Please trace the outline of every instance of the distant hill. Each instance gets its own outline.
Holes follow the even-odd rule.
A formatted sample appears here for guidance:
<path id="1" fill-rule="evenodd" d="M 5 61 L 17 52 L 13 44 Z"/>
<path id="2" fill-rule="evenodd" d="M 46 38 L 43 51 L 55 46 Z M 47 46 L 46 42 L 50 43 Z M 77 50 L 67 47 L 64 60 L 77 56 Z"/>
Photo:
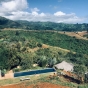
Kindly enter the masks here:
<path id="1" fill-rule="evenodd" d="M 25 20 L 21 20 L 13 21 L 3 17 L 0 17 L 0 29 L 7 28 L 19 28 L 29 30 L 51 30 L 66 31 L 72 31 L 70 32 L 74 31 L 72 32 L 77 31 L 88 31 L 88 24 L 86 23 L 80 24 L 76 23 L 78 24 L 71 24 L 61 23 L 47 22 L 31 22 L 33 21 L 30 22 Z"/>
<path id="2" fill-rule="evenodd" d="M 4 17 L 1 17 L 0 15 L 0 29 L 9 28 L 20 28 L 21 26 L 21 24 L 17 22 L 10 20 Z"/>
<path id="3" fill-rule="evenodd" d="M 76 23 L 78 24 L 71 24 L 61 23 L 47 22 L 32 22 L 21 20 L 17 21 L 15 21 L 23 25 L 25 29 L 30 30 L 52 30 L 65 31 L 72 31 L 70 32 L 74 31 L 72 32 L 77 31 L 88 31 L 88 24 L 85 23 L 81 24 Z"/>

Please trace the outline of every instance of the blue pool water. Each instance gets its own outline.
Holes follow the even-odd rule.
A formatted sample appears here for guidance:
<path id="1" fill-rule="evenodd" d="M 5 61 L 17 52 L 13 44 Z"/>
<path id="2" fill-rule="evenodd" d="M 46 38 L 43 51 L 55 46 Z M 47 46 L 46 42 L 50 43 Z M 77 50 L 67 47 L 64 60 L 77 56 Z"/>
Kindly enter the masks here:
<path id="1" fill-rule="evenodd" d="M 14 77 L 24 76 L 29 75 L 39 74 L 51 72 L 55 72 L 55 69 L 51 68 L 47 68 L 49 69 L 36 70 L 23 72 L 18 72 L 14 73 Z"/>

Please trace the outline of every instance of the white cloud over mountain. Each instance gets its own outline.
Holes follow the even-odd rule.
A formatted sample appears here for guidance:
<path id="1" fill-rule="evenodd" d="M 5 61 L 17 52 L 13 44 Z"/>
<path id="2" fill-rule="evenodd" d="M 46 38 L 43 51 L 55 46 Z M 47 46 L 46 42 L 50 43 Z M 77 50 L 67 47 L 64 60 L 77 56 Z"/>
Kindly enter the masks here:
<path id="1" fill-rule="evenodd" d="M 34 7 L 36 8 L 29 8 L 27 0 L 1 0 L 0 5 L 0 16 L 3 16 L 13 20 L 21 20 L 36 21 L 47 21 L 58 22 L 73 23 L 82 22 L 84 19 L 77 17 L 75 13 L 73 13 L 67 14 L 61 11 L 58 11 L 52 14 L 48 13 L 41 12 L 38 8 Z M 30 3 L 29 4 L 30 6 Z"/>
<path id="2" fill-rule="evenodd" d="M 66 14 L 60 11 L 57 12 L 53 14 L 56 16 L 61 16 L 66 15 Z"/>

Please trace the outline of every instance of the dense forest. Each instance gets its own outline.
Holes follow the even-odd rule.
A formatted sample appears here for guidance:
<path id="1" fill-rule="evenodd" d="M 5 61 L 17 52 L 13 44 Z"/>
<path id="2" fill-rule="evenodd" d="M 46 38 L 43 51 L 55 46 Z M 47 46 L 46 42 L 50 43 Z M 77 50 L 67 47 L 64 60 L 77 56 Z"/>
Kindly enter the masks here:
<path id="1" fill-rule="evenodd" d="M 88 24 L 87 23 L 79 24 L 78 23 L 74 24 L 59 23 L 49 22 L 32 22 L 21 20 L 17 21 L 13 21 L 3 17 L 0 17 L 0 29 L 9 28 L 18 28 L 30 30 L 52 30 L 65 31 L 86 31 L 84 30 L 88 31 Z"/>
<path id="2" fill-rule="evenodd" d="M 67 36 L 68 35 L 58 33 L 58 30 L 57 32 L 49 31 L 38 31 L 18 30 L 11 30 L 5 31 L 7 30 L 1 30 L 0 33 L 0 69 L 4 70 L 8 70 L 13 69 L 14 71 L 18 71 L 26 69 L 33 69 L 37 68 L 37 67 L 33 67 L 33 64 L 38 64 L 38 67 L 48 67 L 53 67 L 54 64 L 59 63 L 64 60 L 70 62 L 72 62 L 75 66 L 75 70 L 73 71 L 83 73 L 83 71 L 86 72 L 88 68 L 88 48 L 88 40 L 76 39 L 78 38 Z M 47 45 L 48 47 L 43 48 L 43 44 Z M 18 66 L 20 66 L 20 68 L 18 69 L 15 68 Z M 62 48 L 62 49 L 59 49 L 59 47 Z M 66 49 L 66 51 L 64 50 L 63 49 Z"/>
<path id="3" fill-rule="evenodd" d="M 47 22 L 35 22 L 21 21 L 15 21 L 18 22 L 24 26 L 22 27 L 28 30 L 52 30 L 65 31 L 88 31 L 88 24 L 85 23 L 81 24 L 76 23 L 78 24 L 71 24 L 61 23 Z"/>

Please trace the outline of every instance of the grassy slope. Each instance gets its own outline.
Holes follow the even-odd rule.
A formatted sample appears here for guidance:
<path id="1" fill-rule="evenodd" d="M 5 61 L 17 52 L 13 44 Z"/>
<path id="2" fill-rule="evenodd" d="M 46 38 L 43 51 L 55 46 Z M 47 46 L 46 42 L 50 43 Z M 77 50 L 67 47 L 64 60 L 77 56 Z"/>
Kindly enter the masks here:
<path id="1" fill-rule="evenodd" d="M 69 35 L 67 36 L 77 37 L 75 38 L 81 39 L 88 40 L 88 38 L 84 37 L 85 34 L 86 36 L 87 32 L 85 31 L 81 31 L 83 32 L 64 32 L 66 33 L 62 32 L 60 32 L 58 33 Z"/>
<path id="2" fill-rule="evenodd" d="M 24 77 L 26 76 L 22 77 L 18 77 L 13 79 L 1 80 L 0 81 L 0 86 L 6 85 L 4 86 L 8 85 L 8 86 L 13 84 L 17 84 L 20 85 L 25 84 L 27 86 L 34 84 L 43 83 L 47 82 L 50 83 L 58 85 L 67 86 L 71 88 L 83 88 L 87 88 L 88 84 L 79 84 L 73 83 L 68 81 L 62 77 L 56 77 L 52 79 L 49 78 L 49 74 L 50 75 L 54 73 L 46 73 L 48 74 L 44 73 L 46 74 L 34 75 L 28 76 Z M 29 78 L 32 80 L 29 80 L 21 82 L 20 79 L 21 78 Z M 0 87 L 1 88 L 2 88 L 4 87 Z M 79 86 L 80 87 L 78 87 L 78 86 Z"/>
<path id="3" fill-rule="evenodd" d="M 46 44 L 43 44 L 43 46 L 42 46 L 42 50 L 43 48 L 50 48 L 50 50 L 53 52 L 53 51 L 56 51 L 54 53 L 59 51 L 62 52 L 63 55 L 66 55 L 69 52 L 69 50 L 61 48 L 56 45 L 53 46 L 52 43 L 50 43 L 50 45 L 49 44 L 48 42 Z M 15 37 L 15 31 L 3 31 L 3 32 L 0 32 L 0 34 L 2 38 L 0 39 L 1 40 L 1 42 L 8 41 L 9 42 L 11 38 L 14 38 Z M 25 34 L 23 34 L 24 31 L 20 32 L 20 35 L 21 37 L 26 37 L 27 39 L 38 38 L 37 40 L 39 42 L 40 40 L 38 35 L 35 35 L 35 34 L 39 34 L 40 36 L 42 36 L 41 34 L 39 34 L 40 32 L 35 32 L 34 34 L 33 32 L 29 32 L 28 31 L 27 32 L 25 31 Z M 19 78 L 16 78 L 16 79 L 3 80 L 3 81 L 0 81 L 0 85 L 8 84 L 8 83 L 18 83 L 18 82 L 21 82 L 19 81 Z M 77 84 L 73 84 L 73 83 L 64 83 L 62 82 L 62 83 L 58 82 L 58 81 L 56 81 L 57 82 L 57 84 L 61 84 L 62 85 L 63 84 L 63 85 L 69 85 L 69 86 L 73 86 L 71 88 L 73 87 L 76 88 L 78 85 Z M 58 38 L 57 37 L 53 38 L 53 36 L 55 36 L 54 33 L 46 33 L 46 34 L 52 34 L 53 36 L 50 35 L 47 35 L 47 39 L 48 39 L 48 36 L 50 38 L 52 37 L 53 41 L 56 42 L 54 41 L 55 39 L 57 40 L 59 38 L 60 39 L 60 36 L 63 37 L 64 35 L 60 35 L 60 36 L 58 36 Z M 31 49 L 34 53 L 36 50 L 41 49 L 41 48 Z M 80 85 L 80 87 L 79 88 L 86 88 L 86 87 L 84 87 L 84 85 Z M 19 38 L 19 36 L 16 36 L 16 38 Z M 33 75 L 34 79 L 36 78 Z M 43 35 L 43 38 L 44 38 L 44 35 Z M 31 38 L 29 36 L 32 36 Z M 45 41 L 42 42 L 42 43 L 44 42 L 45 43 Z M 49 82 L 52 82 L 49 80 Z M 85 86 L 88 84 L 85 84 Z M 47 40 L 47 41 L 49 41 L 49 40 Z M 51 44 L 52 46 L 50 46 Z M 47 81 L 46 79 L 45 81 Z M 41 79 L 41 76 L 40 79 Z M 57 35 L 57 34 L 56 34 Z M 42 38 L 41 39 L 42 39 Z M 72 38 L 73 39 L 73 38 Z M 45 40 L 46 40 L 46 39 Z M 51 41 L 50 41 L 51 42 Z M 12 42 L 11 42 L 12 43 Z M 47 44 L 48 44 L 48 45 Z M 57 47 L 56 46 L 57 46 Z M 74 87 L 75 86 L 75 87 Z"/>

